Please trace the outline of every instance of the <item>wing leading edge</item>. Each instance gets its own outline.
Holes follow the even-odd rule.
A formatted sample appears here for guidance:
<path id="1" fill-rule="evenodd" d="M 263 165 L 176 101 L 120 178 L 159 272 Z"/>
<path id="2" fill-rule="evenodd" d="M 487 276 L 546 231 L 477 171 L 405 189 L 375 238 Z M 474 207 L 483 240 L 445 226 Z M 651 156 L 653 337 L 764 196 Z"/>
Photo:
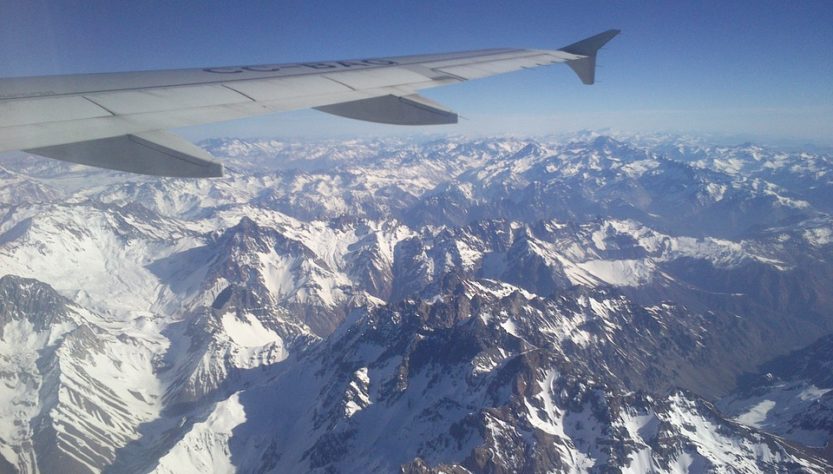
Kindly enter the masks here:
<path id="1" fill-rule="evenodd" d="M 0 151 L 21 150 L 48 157 L 106 168 L 162 176 L 193 177 L 220 176 L 223 166 L 206 152 L 183 140 L 161 131 L 166 129 L 203 124 L 302 108 L 312 108 L 336 115 L 373 122 L 408 125 L 457 123 L 457 114 L 419 95 L 419 90 L 530 68 L 566 62 L 585 84 L 594 84 L 597 51 L 618 34 L 619 30 L 609 30 L 557 50 L 497 49 L 443 54 L 340 61 L 178 70 L 0 79 Z"/>

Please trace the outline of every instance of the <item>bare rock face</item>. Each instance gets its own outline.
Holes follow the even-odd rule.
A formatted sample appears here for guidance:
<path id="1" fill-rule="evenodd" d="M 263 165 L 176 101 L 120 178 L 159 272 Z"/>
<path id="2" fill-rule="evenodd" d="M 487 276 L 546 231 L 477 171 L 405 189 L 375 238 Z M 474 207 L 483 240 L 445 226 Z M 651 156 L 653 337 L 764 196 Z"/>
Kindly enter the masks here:
<path id="1" fill-rule="evenodd" d="M 54 324 L 70 320 L 67 305 L 71 305 L 70 301 L 60 295 L 47 285 L 36 280 L 23 278 L 12 275 L 6 275 L 0 278 L 0 331 L 8 324 L 14 321 L 26 320 L 32 324 L 34 330 L 39 331 L 47 330 Z"/>

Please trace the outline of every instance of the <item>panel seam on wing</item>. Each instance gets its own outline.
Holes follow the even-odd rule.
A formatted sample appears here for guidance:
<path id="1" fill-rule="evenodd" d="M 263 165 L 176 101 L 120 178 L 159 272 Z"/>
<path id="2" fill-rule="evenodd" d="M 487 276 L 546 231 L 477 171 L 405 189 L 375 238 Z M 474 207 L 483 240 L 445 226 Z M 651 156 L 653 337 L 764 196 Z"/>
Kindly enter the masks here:
<path id="1" fill-rule="evenodd" d="M 119 115 L 115 113 L 111 110 L 92 99 L 84 95 L 81 95 L 81 97 L 99 108 L 103 110 L 112 116 L 116 116 Z"/>
<path id="2" fill-rule="evenodd" d="M 257 100 L 243 92 L 240 91 L 224 83 L 221 83 L 220 86 L 225 88 L 229 90 L 242 96 L 250 101 L 254 102 L 258 102 Z"/>
<path id="3" fill-rule="evenodd" d="M 338 80 L 337 80 L 333 78 L 328 75 L 322 75 L 323 78 L 331 81 L 338 84 L 346 87 L 353 91 L 357 91 L 360 89 L 358 89 Z"/>

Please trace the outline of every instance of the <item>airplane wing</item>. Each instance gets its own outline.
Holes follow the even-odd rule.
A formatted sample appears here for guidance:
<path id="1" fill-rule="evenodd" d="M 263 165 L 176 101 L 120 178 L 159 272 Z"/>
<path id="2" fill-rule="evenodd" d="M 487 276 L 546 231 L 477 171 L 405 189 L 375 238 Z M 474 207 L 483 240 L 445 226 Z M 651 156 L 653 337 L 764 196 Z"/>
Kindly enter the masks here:
<path id="1" fill-rule="evenodd" d="M 286 64 L 222 67 L 198 69 L 15 78 L 0 79 L 0 151 L 21 150 L 47 157 L 105 168 L 159 176 L 208 177 L 222 176 L 222 164 L 203 150 L 165 130 L 295 109 L 312 108 L 340 116 L 374 122 L 408 125 L 444 124 L 457 123 L 457 114 L 417 94 L 419 90 L 530 68 L 564 62 L 575 71 L 584 84 L 594 84 L 596 52 L 620 31 L 610 30 L 557 50 L 495 49 L 443 54 Z"/>

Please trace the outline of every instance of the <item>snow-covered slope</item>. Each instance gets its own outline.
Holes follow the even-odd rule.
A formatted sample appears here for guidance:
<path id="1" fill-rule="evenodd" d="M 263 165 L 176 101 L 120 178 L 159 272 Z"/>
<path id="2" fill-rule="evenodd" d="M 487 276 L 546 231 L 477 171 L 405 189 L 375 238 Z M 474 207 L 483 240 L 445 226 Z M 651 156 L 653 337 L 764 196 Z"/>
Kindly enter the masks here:
<path id="1" fill-rule="evenodd" d="M 738 391 L 721 400 L 718 406 L 724 412 L 739 422 L 765 430 L 804 445 L 819 448 L 827 447 L 833 439 L 833 337 L 827 336 L 806 348 L 768 362 L 761 367 L 762 372 L 747 378 Z"/>
<path id="2" fill-rule="evenodd" d="M 154 373 L 153 358 L 168 345 L 151 318 L 142 317 L 116 326 L 101 316 L 81 308 L 60 296 L 49 286 L 34 280 L 5 276 L 0 279 L 1 362 L 5 381 L 1 388 L 3 403 L 2 453 L 4 458 L 22 472 L 33 472 L 36 468 L 43 472 L 87 472 L 98 469 L 112 462 L 116 450 L 139 436 L 138 426 L 159 416 L 161 406 L 161 387 Z"/>

